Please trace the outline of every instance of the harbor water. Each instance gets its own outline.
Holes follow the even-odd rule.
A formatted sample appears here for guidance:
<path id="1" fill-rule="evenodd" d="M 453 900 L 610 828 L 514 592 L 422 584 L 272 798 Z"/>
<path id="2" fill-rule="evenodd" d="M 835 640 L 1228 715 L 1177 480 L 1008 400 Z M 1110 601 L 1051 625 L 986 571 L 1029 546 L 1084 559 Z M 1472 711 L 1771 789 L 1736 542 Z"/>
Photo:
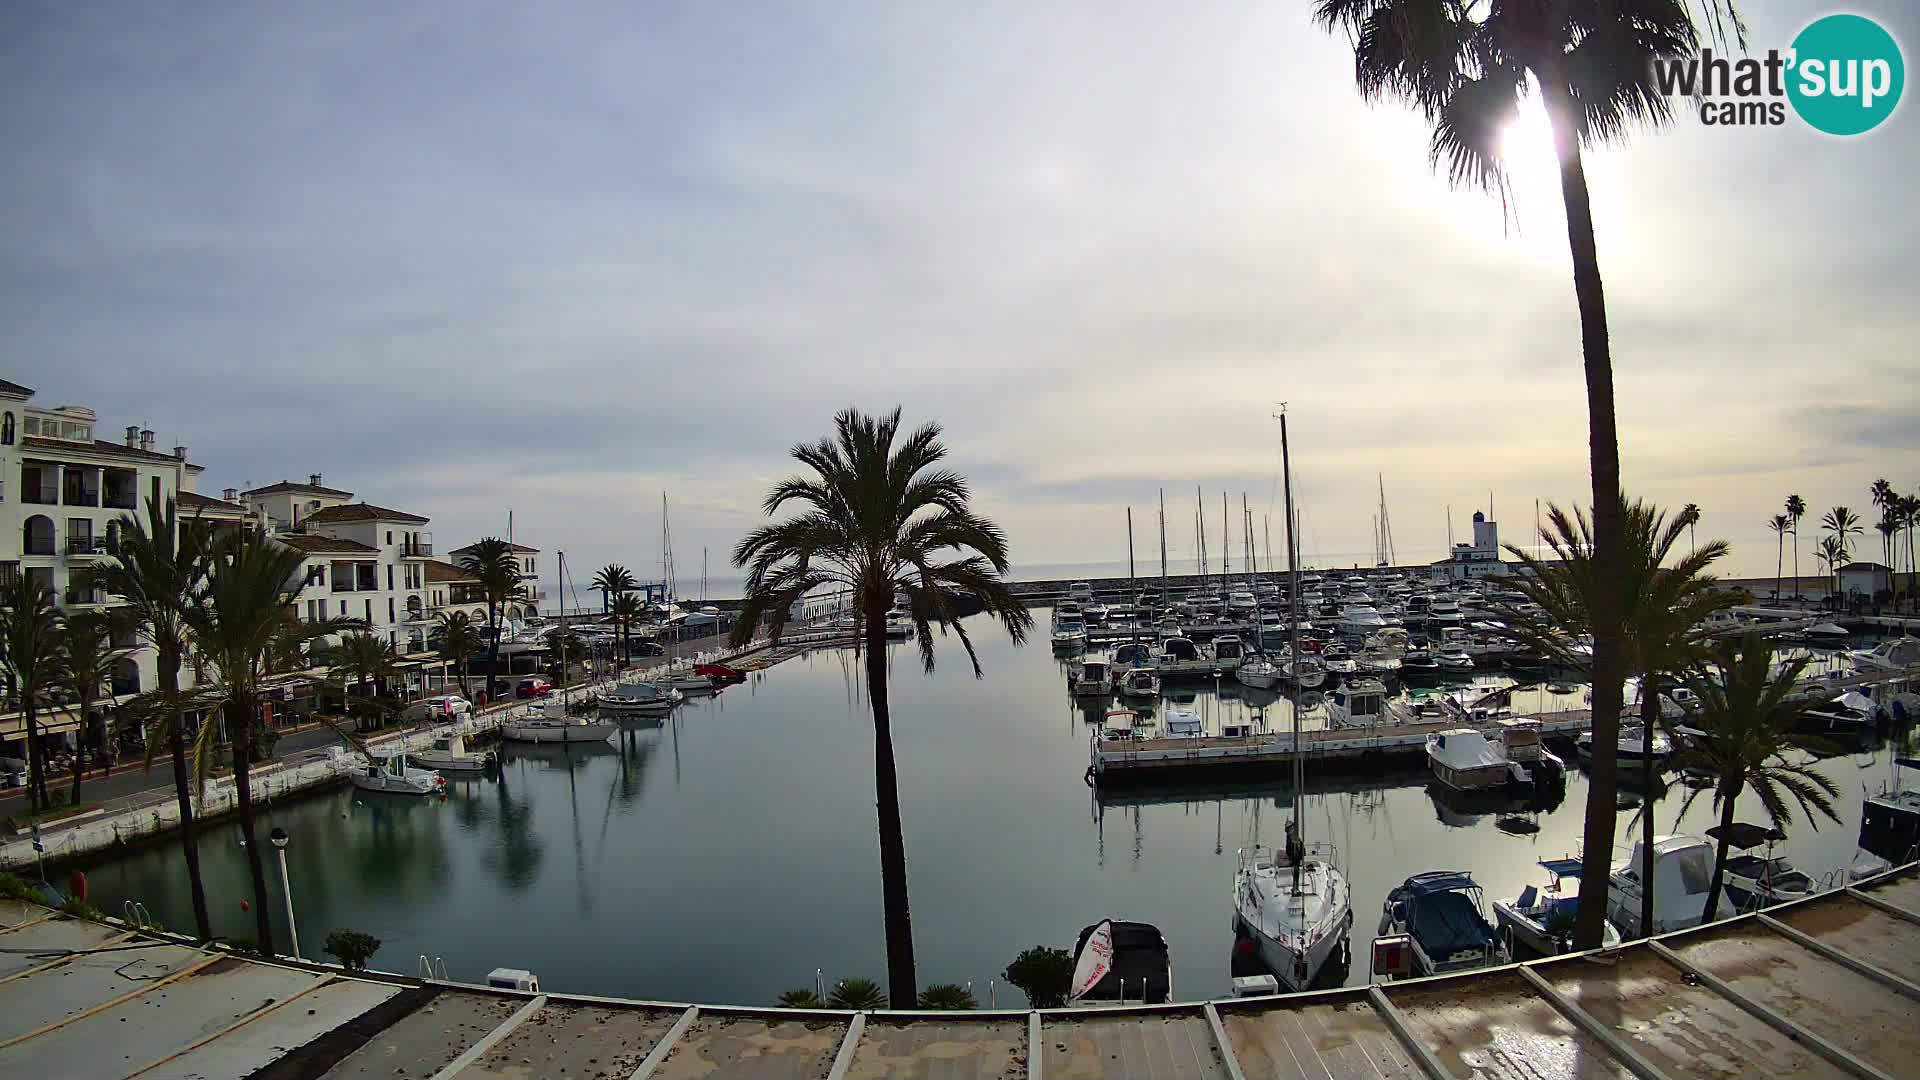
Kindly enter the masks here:
<path id="1" fill-rule="evenodd" d="M 504 749 L 498 776 L 450 781 L 445 799 L 370 794 L 343 787 L 262 810 L 259 831 L 283 827 L 302 950 L 314 958 L 332 929 L 360 929 L 383 941 L 373 966 L 413 973 L 418 955 L 444 958 L 450 977 L 477 982 L 494 966 L 530 968 L 551 991 L 666 1000 L 771 1004 L 781 991 L 850 976 L 885 977 L 873 787 L 873 734 L 858 662 L 845 650 L 792 659 L 714 697 L 691 699 L 663 722 L 634 723 L 603 745 Z M 1291 793 L 1283 776 L 1096 791 L 1084 782 L 1090 740 L 1105 706 L 1079 707 L 1067 695 L 1064 663 L 1041 642 L 1018 649 L 979 619 L 969 621 L 985 676 L 976 680 L 956 638 L 938 639 L 939 668 L 926 675 L 912 642 L 893 647 L 891 690 L 920 984 L 971 983 L 983 1007 L 1005 964 L 1033 944 L 1070 948 L 1080 927 L 1109 915 L 1157 923 L 1172 945 L 1177 998 L 1225 995 L 1234 957 L 1232 881 L 1241 845 L 1281 842 Z M 1413 872 L 1465 869 L 1497 898 L 1541 880 L 1534 863 L 1578 851 L 1587 785 L 1575 770 L 1562 796 L 1539 806 L 1462 806 L 1430 785 L 1423 762 L 1308 776 L 1307 839 L 1333 842 L 1351 882 L 1355 920 L 1350 982 L 1365 983 L 1367 950 L 1387 891 Z M 1784 851 L 1816 878 L 1853 860 L 1862 793 L 1887 781 L 1890 751 L 1883 741 L 1821 764 L 1838 788 L 1840 821 L 1815 828 L 1798 816 Z M 171 929 L 192 926 L 178 846 L 169 841 L 85 864 L 96 905 L 113 913 L 133 898 Z M 237 827 L 224 822 L 203 834 L 202 856 L 217 933 L 250 937 L 249 888 Z M 1651 803 L 1659 832 L 1700 832 L 1715 821 L 1710 792 L 1675 781 Z M 1195 685 L 1197 710 L 1212 718 L 1257 707 L 1211 681 Z M 1578 686 L 1522 692 L 1516 711 L 1583 707 Z M 1637 809 L 1620 809 L 1619 859 L 1638 830 Z M 285 935 L 278 876 L 268 851 L 276 931 Z M 1265 706 L 1271 727 L 1287 723 L 1282 700 Z M 995 996 L 1003 1008 L 1024 1000 L 1001 981 Z M 1750 796 L 1740 807 L 1742 820 L 1765 820 Z"/>

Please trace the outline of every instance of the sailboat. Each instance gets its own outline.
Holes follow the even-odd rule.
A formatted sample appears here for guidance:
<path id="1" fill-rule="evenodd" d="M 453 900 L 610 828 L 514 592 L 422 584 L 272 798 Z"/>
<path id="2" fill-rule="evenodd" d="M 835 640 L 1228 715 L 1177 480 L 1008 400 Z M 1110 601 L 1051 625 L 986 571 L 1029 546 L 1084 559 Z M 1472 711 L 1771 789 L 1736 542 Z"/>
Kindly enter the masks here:
<path id="1" fill-rule="evenodd" d="M 507 721 L 499 728 L 502 738 L 510 741 L 534 743 L 581 743 L 604 742 L 619 729 L 616 724 L 569 715 L 567 698 L 569 690 L 565 685 L 567 635 L 563 633 L 558 638 L 562 689 L 559 697 L 549 697 L 542 705 L 541 713 Z M 566 582 L 566 568 L 563 552 L 558 554 L 560 584 L 564 594 Z"/>
<path id="2" fill-rule="evenodd" d="M 1344 875 L 1332 864 L 1330 847 L 1306 843 L 1302 795 L 1305 783 L 1304 756 L 1297 752 L 1301 744 L 1299 684 L 1294 682 L 1292 692 L 1292 721 L 1293 771 L 1291 820 L 1287 823 L 1285 849 L 1278 853 L 1257 844 L 1239 851 L 1235 885 L 1237 923 L 1245 929 L 1261 959 L 1287 991 L 1306 990 L 1332 956 L 1344 949 L 1352 923 L 1349 887 Z M 1290 655 L 1299 656 L 1299 593 L 1297 549 L 1285 412 L 1280 413 L 1290 601 Z"/>

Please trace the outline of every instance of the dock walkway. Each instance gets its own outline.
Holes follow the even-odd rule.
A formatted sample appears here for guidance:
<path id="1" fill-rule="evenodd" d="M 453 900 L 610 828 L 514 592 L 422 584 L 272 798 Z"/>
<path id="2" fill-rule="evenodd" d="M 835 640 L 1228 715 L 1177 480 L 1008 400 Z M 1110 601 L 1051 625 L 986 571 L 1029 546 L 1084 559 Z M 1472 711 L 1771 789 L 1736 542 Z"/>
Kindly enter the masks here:
<path id="1" fill-rule="evenodd" d="M 0 1046 L 9 1074 L 95 1080 L 207 1077 L 291 1078 L 401 1076 L 439 1080 L 500 1080 L 536 1076 L 647 1080 L 894 1079 L 911 1080 L 1255 1080 L 1449 1080 L 1456 1077 L 1637 1077 L 1643 1080 L 1713 1080 L 1765 1075 L 1880 1080 L 1911 1076 L 1920 1055 L 1920 864 L 1911 864 L 1855 887 L 1606 951 L 1372 987 L 1152 1006 L 954 1013 L 769 1009 L 517 992 L 202 949 L 182 939 L 71 918 L 21 901 L 0 900 Z"/>

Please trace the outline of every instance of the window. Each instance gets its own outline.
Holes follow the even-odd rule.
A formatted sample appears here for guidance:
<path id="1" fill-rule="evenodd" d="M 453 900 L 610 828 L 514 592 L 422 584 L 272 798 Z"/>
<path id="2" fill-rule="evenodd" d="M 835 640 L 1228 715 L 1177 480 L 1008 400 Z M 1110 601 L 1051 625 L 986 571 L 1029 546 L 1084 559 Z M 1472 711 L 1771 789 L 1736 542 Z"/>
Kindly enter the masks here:
<path id="1" fill-rule="evenodd" d="M 386 544 L 390 545 L 394 544 L 393 533 L 390 529 L 386 533 Z"/>
<path id="2" fill-rule="evenodd" d="M 387 589 L 390 591 L 394 588 L 394 567 L 389 564 L 386 568 Z"/>
<path id="3" fill-rule="evenodd" d="M 161 495 L 161 478 L 157 475 L 151 478 L 150 486 L 151 494 L 151 502 L 156 505 L 160 505 Z"/>
<path id="4" fill-rule="evenodd" d="M 319 621 L 317 605 L 318 602 L 311 599 L 307 601 L 307 622 L 314 623 Z"/>
<path id="5" fill-rule="evenodd" d="M 371 624 L 373 620 L 373 612 L 371 599 L 364 600 L 364 621 Z"/>
<path id="6" fill-rule="evenodd" d="M 396 621 L 395 614 L 395 606 L 393 598 L 389 597 L 387 601 L 388 609 L 388 621 L 391 623 Z"/>
<path id="7" fill-rule="evenodd" d="M 16 424 L 15 414 L 9 411 L 4 414 L 4 418 L 0 420 L 0 444 L 11 445 L 15 444 Z"/>
<path id="8" fill-rule="evenodd" d="M 319 621 L 326 621 L 328 618 L 328 601 L 323 598 L 318 601 Z"/>

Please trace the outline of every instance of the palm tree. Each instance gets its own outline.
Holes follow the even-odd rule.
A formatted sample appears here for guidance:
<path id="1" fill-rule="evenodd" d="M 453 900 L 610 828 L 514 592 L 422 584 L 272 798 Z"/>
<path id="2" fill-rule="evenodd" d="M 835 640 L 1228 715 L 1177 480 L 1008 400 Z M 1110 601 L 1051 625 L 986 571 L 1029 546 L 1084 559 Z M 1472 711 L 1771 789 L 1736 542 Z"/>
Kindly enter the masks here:
<path id="1" fill-rule="evenodd" d="M 1890 531 L 1883 526 L 1890 520 L 1897 520 L 1898 503 L 1899 497 L 1888 480 L 1880 477 L 1870 487 L 1871 504 L 1882 511 L 1880 530 L 1883 534 L 1883 556 L 1890 568 L 1894 563 L 1892 542 Z M 1897 532 L 1897 524 L 1893 531 Z"/>
<path id="2" fill-rule="evenodd" d="M 885 623 L 897 596 L 906 597 L 925 670 L 934 669 L 933 624 L 957 635 L 979 677 L 981 670 L 970 636 L 954 613 L 946 589 L 963 594 L 997 619 L 1016 644 L 1024 641 L 1032 619 L 1001 579 L 1008 566 L 1006 538 L 998 525 L 972 512 L 968 481 L 939 465 L 947 454 L 938 424 L 929 423 L 902 435 L 898 408 L 885 417 L 871 417 L 849 408 L 836 416 L 834 437 L 795 446 L 790 453 L 814 475 L 790 477 L 776 485 L 763 502 L 769 516 L 791 501 L 805 508 L 797 517 L 754 530 L 733 552 L 734 565 L 749 568 L 744 606 L 729 638 L 736 648 L 751 639 L 763 618 L 777 642 L 796 602 L 814 589 L 829 585 L 847 589 L 861 617 L 867 691 L 875 727 L 875 781 L 890 999 L 894 1008 L 912 1008 L 917 998 L 905 852 L 891 727 Z"/>
<path id="3" fill-rule="evenodd" d="M 479 632 L 465 611 L 450 613 L 442 612 L 438 617 L 441 633 L 440 655 L 446 660 L 459 666 L 460 672 L 462 695 L 470 697 L 468 685 L 471 658 L 479 652 L 482 643 Z"/>
<path id="4" fill-rule="evenodd" d="M 477 579 L 488 606 L 489 658 L 488 678 L 490 686 L 497 673 L 501 630 L 500 617 L 506 602 L 520 594 L 518 560 L 508 542 L 495 537 L 487 537 L 475 543 L 461 561 L 462 569 Z"/>
<path id="5" fill-rule="evenodd" d="M 1589 413 L 1593 529 L 1592 568 L 1600 582 L 1617 583 L 1624 577 L 1626 556 L 1615 402 L 1607 314 L 1581 146 L 1622 137 L 1632 123 L 1662 124 L 1670 115 L 1667 100 L 1654 83 L 1654 61 L 1693 55 L 1699 34 L 1680 0 L 1636 0 L 1608 5 L 1405 0 L 1314 0 L 1314 19 L 1329 31 L 1344 31 L 1353 42 L 1356 80 L 1363 97 L 1402 99 L 1421 111 L 1431 126 L 1430 161 L 1445 165 L 1450 182 L 1507 193 L 1500 141 L 1530 87 L 1538 87 L 1554 137 L 1581 330 L 1583 365 Z M 1586 813 L 1587 849 L 1603 861 L 1612 845 L 1593 842 L 1614 829 L 1612 734 L 1617 728 L 1625 666 L 1623 611 L 1615 588 L 1600 588 L 1592 594 L 1595 746 L 1603 747 Z M 1583 948 L 1599 945 L 1599 911 L 1582 915 Z M 1731 0 L 1702 0 L 1717 15 Z M 1583 891 L 1606 887 L 1583 878 Z"/>
<path id="6" fill-rule="evenodd" d="M 1728 552 L 1721 540 L 1693 550 L 1671 567 L 1666 565 L 1686 524 L 1680 515 L 1670 520 L 1652 504 L 1618 497 L 1627 540 L 1626 573 L 1610 582 L 1598 574 L 1593 563 L 1594 529 L 1587 515 L 1577 510 L 1572 515 L 1550 503 L 1546 539 L 1551 559 L 1510 544 L 1507 549 L 1521 560 L 1523 572 L 1510 578 L 1514 586 L 1545 613 L 1532 616 L 1516 609 L 1503 612 L 1507 633 L 1565 666 L 1589 671 L 1593 665 L 1575 646 L 1580 635 L 1590 632 L 1596 594 L 1615 593 L 1623 606 L 1628 669 L 1641 677 L 1641 711 L 1648 742 L 1658 725 L 1661 681 L 1685 670 L 1701 657 L 1702 623 L 1710 612 L 1734 605 L 1734 596 L 1716 591 L 1707 569 Z M 1613 814 L 1604 833 L 1588 832 L 1584 842 L 1588 866 L 1583 871 L 1576 939 L 1599 941 L 1604 931 Z M 1617 720 L 1611 733 L 1602 730 L 1596 714 L 1591 786 L 1606 788 L 1605 804 L 1610 810 L 1615 804 Z M 1652 815 L 1644 816 L 1644 828 L 1652 830 Z M 1643 780 L 1652 788 L 1651 768 Z M 1642 915 L 1650 928 L 1650 907 Z"/>
<path id="7" fill-rule="evenodd" d="M 1795 599 L 1801 599 L 1801 581 L 1798 566 L 1798 523 L 1807 513 L 1807 504 L 1798 494 L 1790 494 L 1785 501 L 1784 509 L 1791 522 L 1791 532 L 1794 538 L 1795 570 L 1796 585 L 1795 590 Z"/>
<path id="8" fill-rule="evenodd" d="M 58 681 L 60 634 L 63 620 L 49 590 L 23 572 L 16 572 L 0 593 L 0 668 L 9 678 L 11 694 L 21 711 L 28 749 L 30 802 L 35 810 L 46 810 L 51 806 L 37 720 L 41 709 Z"/>
<path id="9" fill-rule="evenodd" d="M 565 656 L 568 664 L 579 662 L 586 657 L 587 652 L 584 642 L 570 626 L 558 626 L 546 632 L 544 640 L 549 652 L 554 656 L 556 665 L 560 663 L 560 658 Z M 556 685 L 566 685 L 568 678 L 567 666 L 560 666 Z"/>
<path id="10" fill-rule="evenodd" d="M 1786 534 L 1791 528 L 1791 521 L 1787 515 L 1783 513 L 1772 516 L 1768 523 L 1769 528 L 1776 533 L 1777 544 L 1775 601 L 1781 600 L 1781 580 L 1783 568 L 1785 538 Z"/>
<path id="11" fill-rule="evenodd" d="M 1895 568 L 1897 564 L 1897 549 L 1898 535 L 1902 526 L 1897 502 L 1885 505 L 1882 509 L 1882 515 L 1875 528 L 1882 535 L 1884 556 L 1887 560 L 1889 589 L 1895 585 Z"/>
<path id="12" fill-rule="evenodd" d="M 144 520 L 124 513 L 107 533 L 107 556 L 81 570 L 82 584 L 111 593 L 134 623 L 141 639 L 156 651 L 157 682 L 153 724 L 147 727 L 145 764 L 148 770 L 163 739 L 171 759 L 180 826 L 181 848 L 186 866 L 197 933 L 202 941 L 213 937 L 197 845 L 197 830 L 185 743 L 180 676 L 187 653 L 185 612 L 197 603 L 206 573 L 205 551 L 194 539 L 201 531 L 181 526 L 174 497 L 162 504 L 149 499 Z"/>
<path id="13" fill-rule="evenodd" d="M 333 665 L 341 676 L 342 696 L 348 704 L 353 704 L 351 686 L 363 681 L 369 684 L 369 693 L 362 699 L 360 712 L 367 718 L 380 722 L 392 711 L 382 700 L 386 679 L 396 673 L 399 658 L 392 644 L 374 634 L 363 631 L 341 635 L 337 644 L 329 651 Z"/>
<path id="14" fill-rule="evenodd" d="M 593 579 L 591 587 L 602 592 L 603 606 L 603 615 L 609 612 L 612 599 L 634 590 L 636 583 L 632 574 L 621 565 L 610 563 L 599 571 Z"/>
<path id="15" fill-rule="evenodd" d="M 1715 652 L 1712 673 L 1688 680 L 1701 702 L 1692 724 L 1707 735 L 1674 756 L 1674 767 L 1704 771 L 1714 776 L 1713 805 L 1721 811 L 1721 826 L 1715 864 L 1702 917 L 1711 920 L 1717 908 L 1723 881 L 1729 834 L 1739 796 L 1750 788 L 1759 798 L 1774 828 L 1792 824 L 1792 812 L 1783 795 L 1791 795 L 1817 830 L 1816 812 L 1838 822 L 1832 801 L 1837 785 L 1811 766 L 1788 758 L 1789 753 L 1831 753 L 1819 740 L 1795 734 L 1796 722 L 1812 701 L 1800 694 L 1798 679 L 1811 657 L 1802 656 L 1775 667 L 1772 642 L 1754 634 L 1735 642 L 1723 642 Z"/>
<path id="16" fill-rule="evenodd" d="M 1701 515 L 1701 509 L 1698 504 L 1689 502 L 1683 508 L 1677 520 L 1688 528 L 1689 540 L 1689 548 L 1697 546 L 1696 527 Z"/>
<path id="17" fill-rule="evenodd" d="M 113 646 L 114 637 L 128 629 L 128 618 L 121 609 L 106 608 L 83 611 L 68 617 L 61 633 L 55 671 L 57 680 L 76 701 L 80 720 L 69 805 L 78 806 L 84 769 L 85 748 L 95 731 L 93 708 L 103 690 L 110 687 L 115 666 L 133 651 Z M 99 735 L 91 740 L 103 746 L 106 740 L 105 723 L 100 721 Z"/>
<path id="18" fill-rule="evenodd" d="M 620 631 L 623 658 L 626 662 L 631 663 L 631 635 L 633 624 L 645 616 L 645 606 L 639 595 L 630 592 L 616 594 L 610 609 Z"/>
<path id="19" fill-rule="evenodd" d="M 316 638 L 364 625 L 350 619 L 300 624 L 290 602 L 300 586 L 304 552 L 274 542 L 259 529 L 242 529 L 221 537 L 210 554 L 202 602 L 186 608 L 183 620 L 197 655 L 218 676 L 218 684 L 205 690 L 203 699 L 221 708 L 231 745 L 237 809 L 252 881 L 259 948 L 270 955 L 273 949 L 269 901 L 260 846 L 256 843 L 250 774 L 262 679 L 270 672 L 272 656 L 290 634 Z M 211 765 L 218 724 L 204 723 L 194 746 L 196 775 L 203 779 Z"/>
<path id="20" fill-rule="evenodd" d="M 1901 497 L 1899 505 L 1902 519 L 1907 532 L 1909 587 L 1907 591 L 1910 604 L 1920 611 L 1920 561 L 1916 561 L 1916 533 L 1920 533 L 1920 494 Z"/>
<path id="21" fill-rule="evenodd" d="M 1861 533 L 1860 518 L 1846 506 L 1836 506 L 1823 517 L 1821 526 L 1837 544 L 1830 546 L 1823 542 L 1823 551 L 1829 556 L 1828 561 L 1835 585 L 1835 596 L 1839 595 L 1840 590 L 1838 572 L 1851 556 L 1851 539 Z"/>
<path id="22" fill-rule="evenodd" d="M 1826 574 L 1835 602 L 1837 611 L 1845 600 L 1840 594 L 1838 571 L 1847 560 L 1847 552 L 1839 539 L 1832 534 L 1821 538 L 1821 542 L 1815 557 L 1827 567 Z"/>

